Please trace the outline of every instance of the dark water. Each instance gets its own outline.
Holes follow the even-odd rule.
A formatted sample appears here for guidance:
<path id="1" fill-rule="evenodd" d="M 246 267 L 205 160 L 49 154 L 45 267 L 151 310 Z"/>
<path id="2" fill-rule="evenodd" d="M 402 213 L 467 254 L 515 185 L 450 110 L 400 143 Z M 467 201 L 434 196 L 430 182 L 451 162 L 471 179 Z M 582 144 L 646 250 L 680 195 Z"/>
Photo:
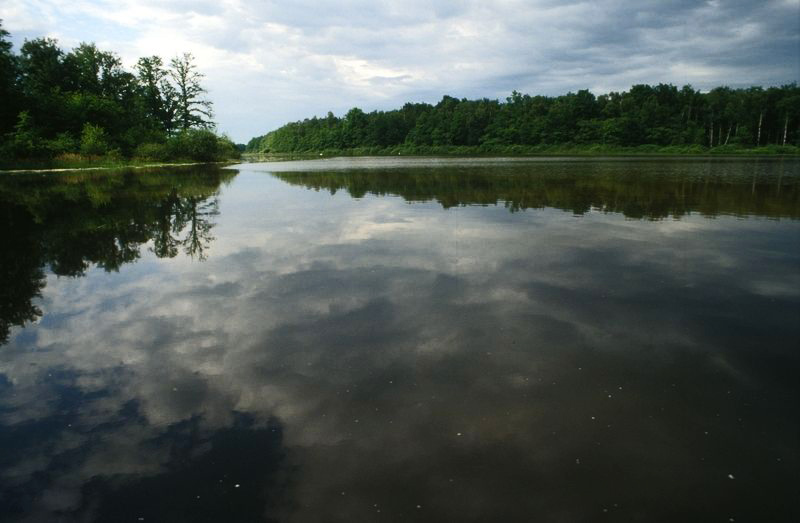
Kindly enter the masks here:
<path id="1" fill-rule="evenodd" d="M 800 162 L 796 160 L 638 160 L 442 161 L 397 159 L 246 165 L 230 170 L 167 170 L 148 173 L 2 176 L 0 187 L 0 520 L 17 521 L 771 521 L 799 521 L 800 379 Z"/>

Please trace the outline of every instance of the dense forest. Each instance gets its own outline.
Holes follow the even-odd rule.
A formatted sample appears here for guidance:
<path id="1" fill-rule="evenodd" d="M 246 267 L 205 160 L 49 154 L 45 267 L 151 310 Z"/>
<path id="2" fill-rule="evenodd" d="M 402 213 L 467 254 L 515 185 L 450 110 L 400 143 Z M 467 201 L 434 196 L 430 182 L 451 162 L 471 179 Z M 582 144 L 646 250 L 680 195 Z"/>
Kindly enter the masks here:
<path id="1" fill-rule="evenodd" d="M 586 90 L 555 97 L 535 96 L 513 92 L 504 102 L 489 99 L 469 100 L 444 96 L 438 104 L 408 103 L 398 110 L 365 112 L 355 107 L 340 118 L 330 113 L 324 118 L 313 118 L 291 123 L 249 141 L 246 151 L 257 153 L 292 153 L 338 151 L 386 154 L 440 152 L 532 153 L 576 147 L 581 150 L 601 152 L 633 148 L 640 151 L 689 152 L 733 152 L 756 147 L 762 152 L 797 153 L 800 142 L 800 90 L 795 83 L 780 87 L 737 89 L 718 87 L 704 93 L 687 85 L 681 88 L 666 84 L 654 85 L 636 85 L 624 92 L 613 92 L 597 96 Z"/>
<path id="2" fill-rule="evenodd" d="M 124 70 L 119 56 L 99 49 L 94 44 L 83 43 L 68 52 L 61 49 L 56 40 L 45 38 L 26 40 L 16 55 L 13 51 L 8 32 L 0 28 L 0 162 L 11 163 L 28 160 L 49 160 L 64 163 L 89 159 L 111 160 L 134 157 L 147 161 L 185 160 L 210 161 L 239 156 L 237 148 L 228 138 L 214 134 L 212 103 L 204 98 L 203 75 L 198 71 L 189 52 L 174 58 L 167 64 L 157 55 L 138 59 L 134 72 Z"/>

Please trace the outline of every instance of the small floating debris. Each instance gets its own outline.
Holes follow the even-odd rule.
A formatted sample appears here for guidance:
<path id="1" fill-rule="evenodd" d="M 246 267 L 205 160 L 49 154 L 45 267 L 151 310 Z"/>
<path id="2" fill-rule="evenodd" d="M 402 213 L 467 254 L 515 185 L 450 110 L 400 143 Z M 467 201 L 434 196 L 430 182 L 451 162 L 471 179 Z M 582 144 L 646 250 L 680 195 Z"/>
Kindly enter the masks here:
<path id="1" fill-rule="evenodd" d="M 235 483 L 234 488 L 240 488 L 240 484 L 236 484 Z"/>
<path id="2" fill-rule="evenodd" d="M 731 480 L 734 480 L 735 478 L 733 474 L 728 474 L 728 478 Z"/>
<path id="3" fill-rule="evenodd" d="M 462 434 L 463 433 L 459 432 L 455 435 L 460 436 L 462 436 Z"/>

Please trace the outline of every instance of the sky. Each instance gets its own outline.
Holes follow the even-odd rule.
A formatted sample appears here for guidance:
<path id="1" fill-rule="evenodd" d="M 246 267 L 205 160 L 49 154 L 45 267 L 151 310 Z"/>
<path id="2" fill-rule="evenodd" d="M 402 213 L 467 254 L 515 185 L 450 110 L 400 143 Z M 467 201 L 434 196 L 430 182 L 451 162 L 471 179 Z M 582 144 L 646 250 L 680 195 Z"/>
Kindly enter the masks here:
<path id="1" fill-rule="evenodd" d="M 187 51 L 193 53 L 214 107 L 218 129 L 241 143 L 291 121 L 333 112 L 339 116 L 354 106 L 368 111 L 398 108 L 408 101 L 435 103 L 445 94 L 458 97 L 503 99 L 514 90 L 531 94 L 555 95 L 586 88 L 597 94 L 626 89 L 637 83 L 669 83 L 707 89 L 717 86 L 780 85 L 800 80 L 800 0 L 724 1 L 597 0 L 582 2 L 543 0 L 444 1 L 416 0 L 389 2 L 350 0 L 327 1 L 161 0 L 1 0 L 0 18 L 18 50 L 24 40 L 42 36 L 55 37 L 66 50 L 87 41 L 118 54 L 129 69 L 140 56 L 159 55 L 167 59 Z"/>

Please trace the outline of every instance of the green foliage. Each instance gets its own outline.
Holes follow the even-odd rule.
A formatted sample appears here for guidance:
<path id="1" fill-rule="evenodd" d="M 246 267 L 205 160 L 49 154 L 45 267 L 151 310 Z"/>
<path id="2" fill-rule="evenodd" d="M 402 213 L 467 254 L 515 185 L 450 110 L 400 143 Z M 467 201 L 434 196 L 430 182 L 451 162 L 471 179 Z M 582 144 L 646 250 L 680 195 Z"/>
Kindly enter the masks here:
<path id="1" fill-rule="evenodd" d="M 176 109 L 175 90 L 168 80 L 168 73 L 163 67 L 163 63 L 160 57 L 156 56 L 140 58 L 136 66 L 142 106 L 148 121 L 154 128 L 162 130 L 166 134 L 171 134 L 175 127 L 175 115 Z"/>
<path id="2" fill-rule="evenodd" d="M 65 132 L 64 133 L 60 133 L 53 139 L 46 141 L 46 145 L 50 155 L 54 157 L 64 154 L 70 153 L 76 150 L 78 146 L 77 140 L 69 133 Z"/>
<path id="3" fill-rule="evenodd" d="M 33 118 L 28 111 L 23 111 L 19 113 L 17 122 L 12 133 L 7 136 L 7 140 L 4 144 L 4 152 L 19 158 L 35 158 L 45 153 L 45 148 L 38 131 L 34 123 Z"/>
<path id="4" fill-rule="evenodd" d="M 368 151 L 372 154 L 427 154 L 422 151 L 450 154 L 457 150 L 473 154 L 540 154 L 553 150 L 563 151 L 572 149 L 584 153 L 597 146 L 596 151 L 658 152 L 670 147 L 674 150 L 732 152 L 768 145 L 800 145 L 800 88 L 793 84 L 780 87 L 740 89 L 718 87 L 705 94 L 688 86 L 680 88 L 667 84 L 635 85 L 625 92 L 614 92 L 597 96 L 586 90 L 555 97 L 532 96 L 515 91 L 503 102 L 488 99 L 470 100 L 444 96 L 438 104 L 407 104 L 398 110 L 366 112 L 354 107 L 341 119 L 330 113 L 324 118 L 313 118 L 291 123 L 248 142 L 246 152 L 283 154 Z M 763 153 L 777 149 L 764 148 Z"/>
<path id="5" fill-rule="evenodd" d="M 138 146 L 135 151 L 135 157 L 145 161 L 155 161 L 162 162 L 170 159 L 170 151 L 166 144 L 162 143 L 143 143 Z"/>
<path id="6" fill-rule="evenodd" d="M 212 161 L 215 159 L 217 150 L 217 139 L 213 132 L 205 130 L 187 130 L 180 133 L 168 142 L 173 157 L 190 159 L 200 161 Z"/>
<path id="7" fill-rule="evenodd" d="M 167 142 L 167 148 L 170 159 L 180 159 L 203 162 L 220 161 L 237 158 L 241 155 L 231 140 L 226 137 L 220 137 L 211 131 L 203 129 L 191 129 L 180 133 Z"/>
<path id="8" fill-rule="evenodd" d="M 82 154 L 93 156 L 94 155 L 98 156 L 105 154 L 108 150 L 108 145 L 105 131 L 102 127 L 89 123 L 85 123 L 81 135 L 81 144 L 80 149 Z"/>
<path id="9" fill-rule="evenodd" d="M 190 53 L 175 57 L 166 68 L 160 56 L 142 57 L 136 65 L 136 75 L 125 70 L 117 54 L 101 50 L 91 43 L 83 43 L 65 53 L 54 39 L 40 38 L 25 41 L 18 55 L 14 55 L 6 30 L 0 29 L 0 162 L 13 165 L 21 160 L 43 162 L 67 158 L 70 164 L 83 160 L 116 162 L 128 157 L 160 161 L 180 160 L 209 161 L 237 157 L 239 153 L 227 137 L 219 137 L 207 130 L 213 128 L 211 103 L 203 98 L 202 74 L 197 71 Z"/>
<path id="10" fill-rule="evenodd" d="M 11 42 L 7 40 L 9 33 L 2 28 L 2 22 L 0 19 L 0 100 L 3 100 L 0 104 L 0 136 L 11 131 L 17 119 L 17 112 L 15 108 L 19 106 L 21 94 L 17 85 L 18 65 L 17 57 L 12 52 Z"/>

